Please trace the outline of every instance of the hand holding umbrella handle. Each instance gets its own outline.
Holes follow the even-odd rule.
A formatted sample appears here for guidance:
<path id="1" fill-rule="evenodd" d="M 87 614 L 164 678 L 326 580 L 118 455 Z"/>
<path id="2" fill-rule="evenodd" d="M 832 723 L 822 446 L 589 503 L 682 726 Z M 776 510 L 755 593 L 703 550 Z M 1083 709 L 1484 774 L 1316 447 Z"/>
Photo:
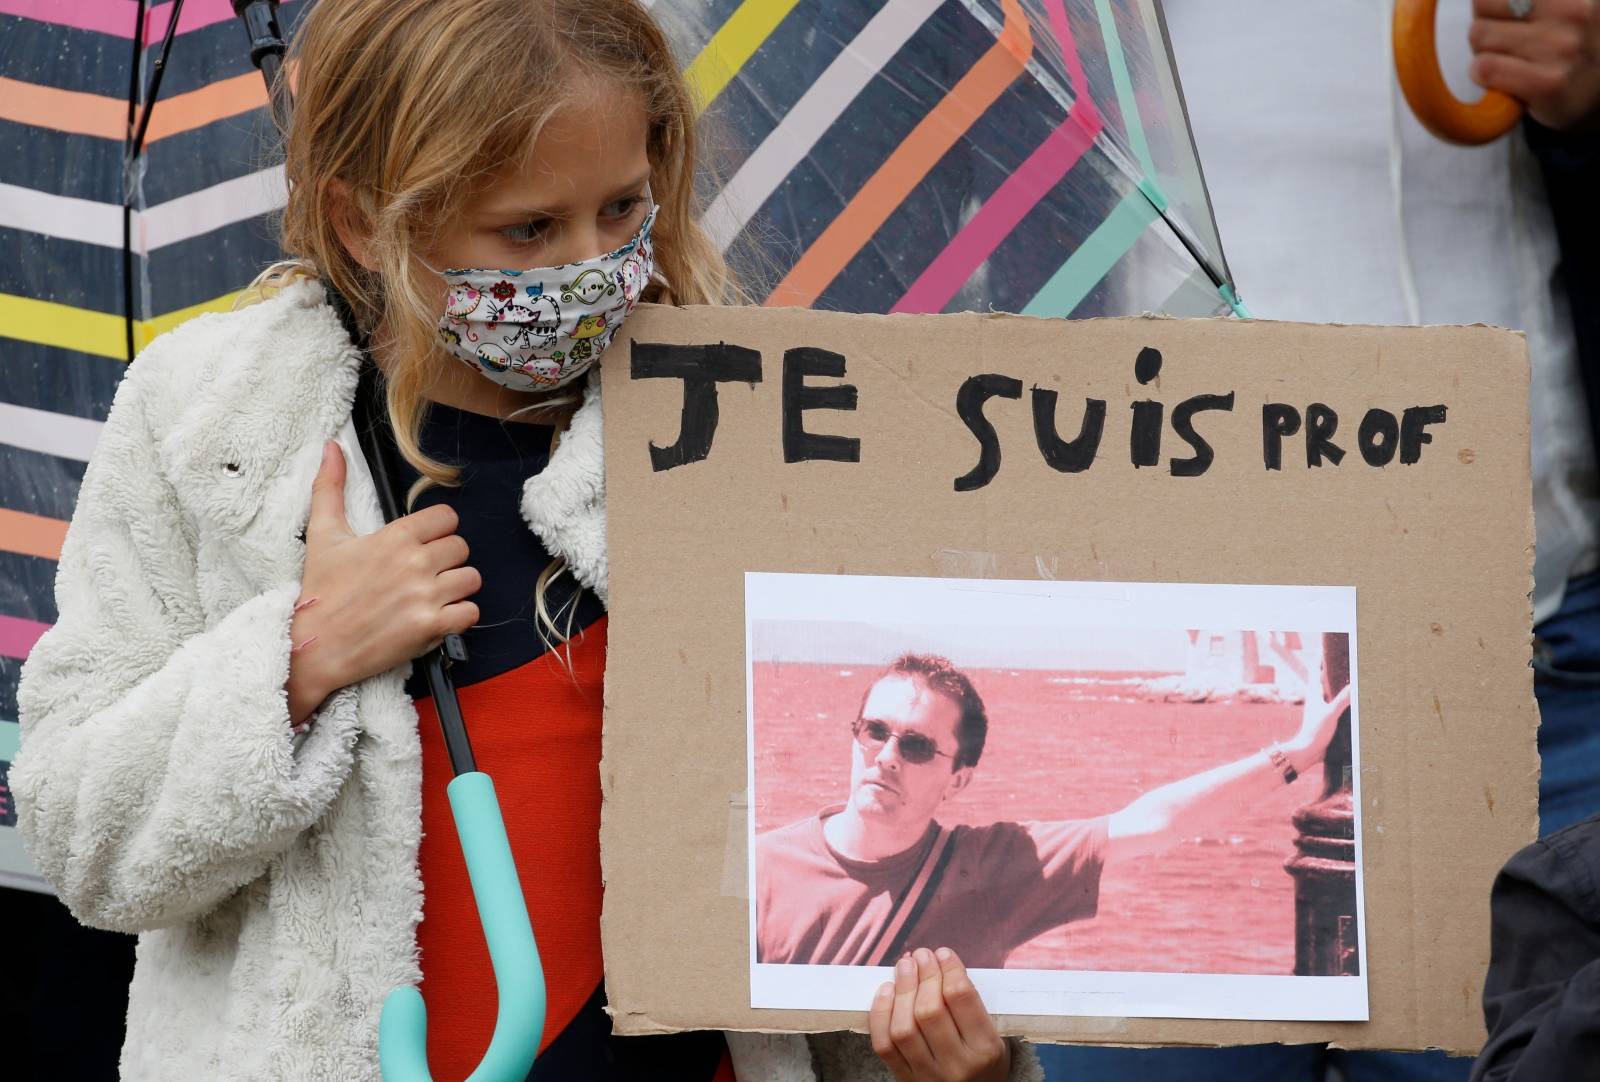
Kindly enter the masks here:
<path id="1" fill-rule="evenodd" d="M 446 660 L 467 658 L 460 636 L 449 635 L 444 645 L 422 658 L 424 675 L 438 712 L 454 776 L 446 789 L 496 980 L 498 1000 L 496 1025 L 487 1051 L 466 1082 L 524 1082 L 540 1049 L 545 1021 L 546 989 L 541 962 L 502 816 L 490 776 L 475 769 L 469 738 Z M 420 992 L 411 985 L 390 991 L 380 1012 L 378 1039 L 379 1066 L 384 1082 L 431 1082 L 426 1045 L 426 1009 Z M 232 0 L 235 13 L 244 21 L 251 40 L 251 59 L 263 73 L 277 120 L 286 127 L 294 104 L 287 81 L 279 77 L 285 45 L 276 23 L 277 0 Z M 385 522 L 400 518 L 401 509 L 380 430 L 383 416 L 376 366 L 369 361 L 363 365 L 354 412 L 361 419 L 356 436 L 372 476 Z M 329 285 L 329 300 L 352 339 L 366 352 L 367 344 L 344 298 Z M 170 19 L 167 48 L 178 20 L 178 2 Z"/>
<path id="2" fill-rule="evenodd" d="M 1395 0 L 1393 23 L 1393 48 L 1396 71 L 1403 94 L 1420 123 L 1440 140 L 1463 145 L 1480 145 L 1500 137 L 1518 122 L 1524 109 L 1521 103 L 1499 90 L 1486 90 L 1481 99 L 1470 104 L 1457 99 L 1444 80 L 1439 64 L 1435 40 L 1435 16 L 1437 0 Z"/>
<path id="3" fill-rule="evenodd" d="M 446 789 L 491 959 L 498 991 L 498 1014 L 491 1044 L 467 1082 L 524 1082 L 539 1050 L 545 1018 L 546 992 L 538 951 L 491 777 L 476 770 L 466 726 L 443 649 L 434 649 L 419 660 L 439 718 L 454 777 Z M 418 989 L 407 986 L 390 991 L 379 1018 L 379 1063 L 384 1082 L 430 1082 L 426 1044 L 426 1010 Z M 357 439 L 371 471 L 386 521 L 400 518 L 399 498 L 389 457 L 391 446 L 381 435 L 384 426 L 377 368 L 371 362 L 363 366 L 355 406 Z M 330 288 L 330 299 L 356 341 L 363 341 L 345 300 Z M 452 654 L 464 658 L 466 653 L 459 643 Z"/>
<path id="4" fill-rule="evenodd" d="M 499 1008 L 491 1044 L 467 1082 L 523 1082 L 531 1069 L 542 1038 L 545 1019 L 546 993 L 538 952 L 492 782 L 487 773 L 471 772 L 458 775 L 446 788 L 496 978 Z M 379 1058 L 383 1082 L 431 1082 L 426 1049 L 426 1009 L 417 988 L 406 986 L 392 990 L 383 1005 L 379 1025 Z"/>

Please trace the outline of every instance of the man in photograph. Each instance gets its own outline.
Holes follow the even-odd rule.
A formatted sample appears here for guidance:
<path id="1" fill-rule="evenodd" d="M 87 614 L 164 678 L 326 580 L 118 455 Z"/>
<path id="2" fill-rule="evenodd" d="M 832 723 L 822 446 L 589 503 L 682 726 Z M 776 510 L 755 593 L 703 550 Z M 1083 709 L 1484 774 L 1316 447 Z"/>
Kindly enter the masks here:
<path id="1" fill-rule="evenodd" d="M 1327 702 L 1309 693 L 1299 731 L 1284 743 L 1147 792 L 1119 810 L 1092 819 L 942 827 L 935 817 L 942 804 L 969 786 L 985 745 L 989 717 L 969 678 L 943 657 L 909 654 L 896 659 L 868 689 L 854 723 L 849 801 L 755 838 L 757 961 L 769 963 L 883 965 L 916 948 L 952 948 L 969 967 L 1002 968 L 1013 950 L 1049 929 L 1096 915 L 1102 870 L 1120 861 L 1160 853 L 1182 838 L 1194 835 L 1319 762 L 1350 699 L 1348 685 Z"/>

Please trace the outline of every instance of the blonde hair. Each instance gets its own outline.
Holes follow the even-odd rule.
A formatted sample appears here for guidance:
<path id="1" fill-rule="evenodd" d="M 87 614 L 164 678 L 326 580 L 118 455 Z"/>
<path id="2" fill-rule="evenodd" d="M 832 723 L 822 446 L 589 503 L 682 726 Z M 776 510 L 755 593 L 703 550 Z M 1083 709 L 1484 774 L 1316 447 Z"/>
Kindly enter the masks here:
<path id="1" fill-rule="evenodd" d="M 637 0 L 322 0 L 304 17 L 291 46 L 286 70 L 294 70 L 295 106 L 284 144 L 289 195 L 282 221 L 282 244 L 291 259 L 266 270 L 250 292 L 262 296 L 298 277 L 319 277 L 345 296 L 362 331 L 384 335 L 386 405 L 400 452 L 422 477 L 419 486 L 456 483 L 457 471 L 424 455 L 419 443 L 429 365 L 449 362 L 436 336 L 440 282 L 416 257 L 457 214 L 473 191 L 525 157 L 549 117 L 595 81 L 638 95 L 646 113 L 652 194 L 660 206 L 653 232 L 659 281 L 646 298 L 693 305 L 741 299 L 722 257 L 698 223 L 695 187 L 696 161 L 695 102 L 661 30 Z M 341 212 L 365 238 L 365 268 L 346 250 L 333 226 Z M 541 625 L 564 640 L 545 604 L 546 586 L 561 567 L 553 564 L 540 579 L 535 603 Z"/>

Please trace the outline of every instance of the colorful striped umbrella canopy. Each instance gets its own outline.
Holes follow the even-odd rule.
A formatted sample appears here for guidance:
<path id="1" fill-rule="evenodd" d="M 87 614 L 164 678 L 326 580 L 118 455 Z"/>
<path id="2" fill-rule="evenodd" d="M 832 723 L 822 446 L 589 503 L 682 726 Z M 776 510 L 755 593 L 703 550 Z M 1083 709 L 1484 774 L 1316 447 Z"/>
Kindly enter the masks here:
<path id="1" fill-rule="evenodd" d="M 707 178 L 707 227 L 764 303 L 871 312 L 1012 311 L 1038 315 L 1221 314 L 1237 307 L 1188 128 L 1157 0 L 646 0 L 674 40 L 705 114 L 714 178 Z M 142 155 L 125 170 L 131 94 L 143 95 L 174 5 L 127 0 L 0 0 L 0 409 L 0 884 L 37 887 L 17 845 L 3 772 L 16 744 L 16 683 L 22 659 L 54 618 L 54 562 L 84 470 L 133 343 L 137 346 L 198 312 L 230 308 L 237 291 L 278 254 L 270 216 L 285 200 L 264 89 L 228 0 L 185 0 Z M 287 32 L 314 0 L 286 0 L 279 14 Z M 131 271 L 124 276 L 124 192 Z"/>

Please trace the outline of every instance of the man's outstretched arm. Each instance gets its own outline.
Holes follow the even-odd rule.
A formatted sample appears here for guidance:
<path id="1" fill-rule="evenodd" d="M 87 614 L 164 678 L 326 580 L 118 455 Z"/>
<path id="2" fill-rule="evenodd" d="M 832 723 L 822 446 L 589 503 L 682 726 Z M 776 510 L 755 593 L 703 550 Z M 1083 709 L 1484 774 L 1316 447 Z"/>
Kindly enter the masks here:
<path id="1" fill-rule="evenodd" d="M 1277 751 L 1294 774 L 1302 774 L 1320 761 L 1351 698 L 1348 685 L 1327 703 L 1316 692 L 1308 694 L 1299 731 L 1289 740 L 1249 756 L 1149 791 L 1109 817 L 1105 863 L 1161 852 L 1181 839 L 1199 833 L 1285 783 L 1285 771 L 1272 752 Z"/>

